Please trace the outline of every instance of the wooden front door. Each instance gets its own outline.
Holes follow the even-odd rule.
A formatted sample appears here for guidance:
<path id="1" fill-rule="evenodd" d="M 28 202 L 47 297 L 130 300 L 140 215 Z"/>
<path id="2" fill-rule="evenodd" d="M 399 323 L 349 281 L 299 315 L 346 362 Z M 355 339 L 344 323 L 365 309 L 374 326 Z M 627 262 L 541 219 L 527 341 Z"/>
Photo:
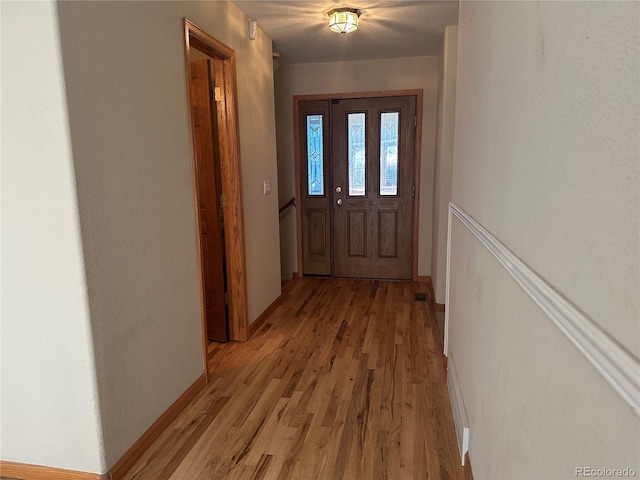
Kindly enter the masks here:
<path id="1" fill-rule="evenodd" d="M 190 91 L 195 145 L 197 189 L 200 223 L 202 269 L 203 273 L 205 313 L 208 340 L 225 341 L 229 340 L 227 313 L 225 298 L 225 278 L 224 223 L 220 198 L 221 189 L 220 158 L 217 123 L 217 117 L 213 100 L 211 80 L 213 62 L 205 59 L 191 62 L 191 78 Z"/>
<path id="2" fill-rule="evenodd" d="M 299 128 L 302 150 L 301 177 L 304 273 L 364 278 L 412 279 L 414 168 L 414 152 L 416 117 L 416 96 L 386 97 L 302 102 L 300 109 Z"/>

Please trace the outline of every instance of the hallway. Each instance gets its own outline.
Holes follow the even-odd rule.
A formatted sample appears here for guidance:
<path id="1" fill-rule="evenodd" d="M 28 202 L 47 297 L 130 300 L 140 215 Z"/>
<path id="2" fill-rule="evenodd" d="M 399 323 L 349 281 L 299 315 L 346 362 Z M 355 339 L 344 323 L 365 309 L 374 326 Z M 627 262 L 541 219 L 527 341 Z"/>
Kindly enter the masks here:
<path id="1" fill-rule="evenodd" d="M 211 382 L 158 439 L 127 474 L 126 479 L 384 479 L 471 479 L 469 468 L 461 468 L 446 383 L 445 361 L 437 331 L 433 300 L 416 302 L 414 294 L 428 291 L 425 283 L 313 278 L 290 281 L 283 289 L 284 300 L 247 343 L 212 344 L 209 353 Z"/>

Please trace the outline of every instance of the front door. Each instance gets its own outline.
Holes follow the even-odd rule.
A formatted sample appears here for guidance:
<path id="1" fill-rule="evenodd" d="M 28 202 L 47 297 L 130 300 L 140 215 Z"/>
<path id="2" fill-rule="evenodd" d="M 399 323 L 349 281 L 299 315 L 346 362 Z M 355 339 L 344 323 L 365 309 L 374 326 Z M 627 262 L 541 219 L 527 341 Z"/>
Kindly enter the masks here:
<path id="1" fill-rule="evenodd" d="M 416 107 L 416 96 L 388 97 L 302 102 L 300 124 L 304 136 L 301 174 L 305 186 L 302 201 L 303 245 L 304 273 L 364 278 L 410 279 L 412 275 L 413 204 L 414 188 L 414 154 Z"/>

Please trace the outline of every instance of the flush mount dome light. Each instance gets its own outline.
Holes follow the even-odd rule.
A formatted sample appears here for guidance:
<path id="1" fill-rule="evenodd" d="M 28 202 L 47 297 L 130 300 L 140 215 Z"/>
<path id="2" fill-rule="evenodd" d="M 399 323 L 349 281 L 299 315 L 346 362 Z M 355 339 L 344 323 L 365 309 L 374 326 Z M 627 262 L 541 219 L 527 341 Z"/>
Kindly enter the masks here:
<path id="1" fill-rule="evenodd" d="M 332 10 L 328 13 L 329 17 L 329 27 L 331 31 L 339 33 L 348 33 L 357 30 L 358 26 L 358 19 L 361 13 L 360 10 L 352 8 L 339 8 Z"/>

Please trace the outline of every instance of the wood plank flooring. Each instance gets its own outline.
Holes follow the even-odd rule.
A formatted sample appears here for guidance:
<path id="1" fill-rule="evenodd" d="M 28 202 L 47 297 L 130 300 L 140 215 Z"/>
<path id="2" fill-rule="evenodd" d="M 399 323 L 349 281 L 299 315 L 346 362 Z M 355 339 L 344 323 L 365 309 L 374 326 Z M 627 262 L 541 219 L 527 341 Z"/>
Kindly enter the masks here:
<path id="1" fill-rule="evenodd" d="M 425 283 L 313 278 L 291 280 L 285 287 L 285 299 L 257 333 L 246 343 L 211 344 L 209 360 L 212 374 L 208 386 L 167 429 L 127 474 L 125 479 L 228 479 L 232 480 L 285 479 L 315 480 L 424 479 L 471 479 L 470 470 L 461 468 L 446 383 L 445 361 L 438 336 L 433 299 L 428 302 L 414 301 L 414 293 L 427 291 Z"/>

